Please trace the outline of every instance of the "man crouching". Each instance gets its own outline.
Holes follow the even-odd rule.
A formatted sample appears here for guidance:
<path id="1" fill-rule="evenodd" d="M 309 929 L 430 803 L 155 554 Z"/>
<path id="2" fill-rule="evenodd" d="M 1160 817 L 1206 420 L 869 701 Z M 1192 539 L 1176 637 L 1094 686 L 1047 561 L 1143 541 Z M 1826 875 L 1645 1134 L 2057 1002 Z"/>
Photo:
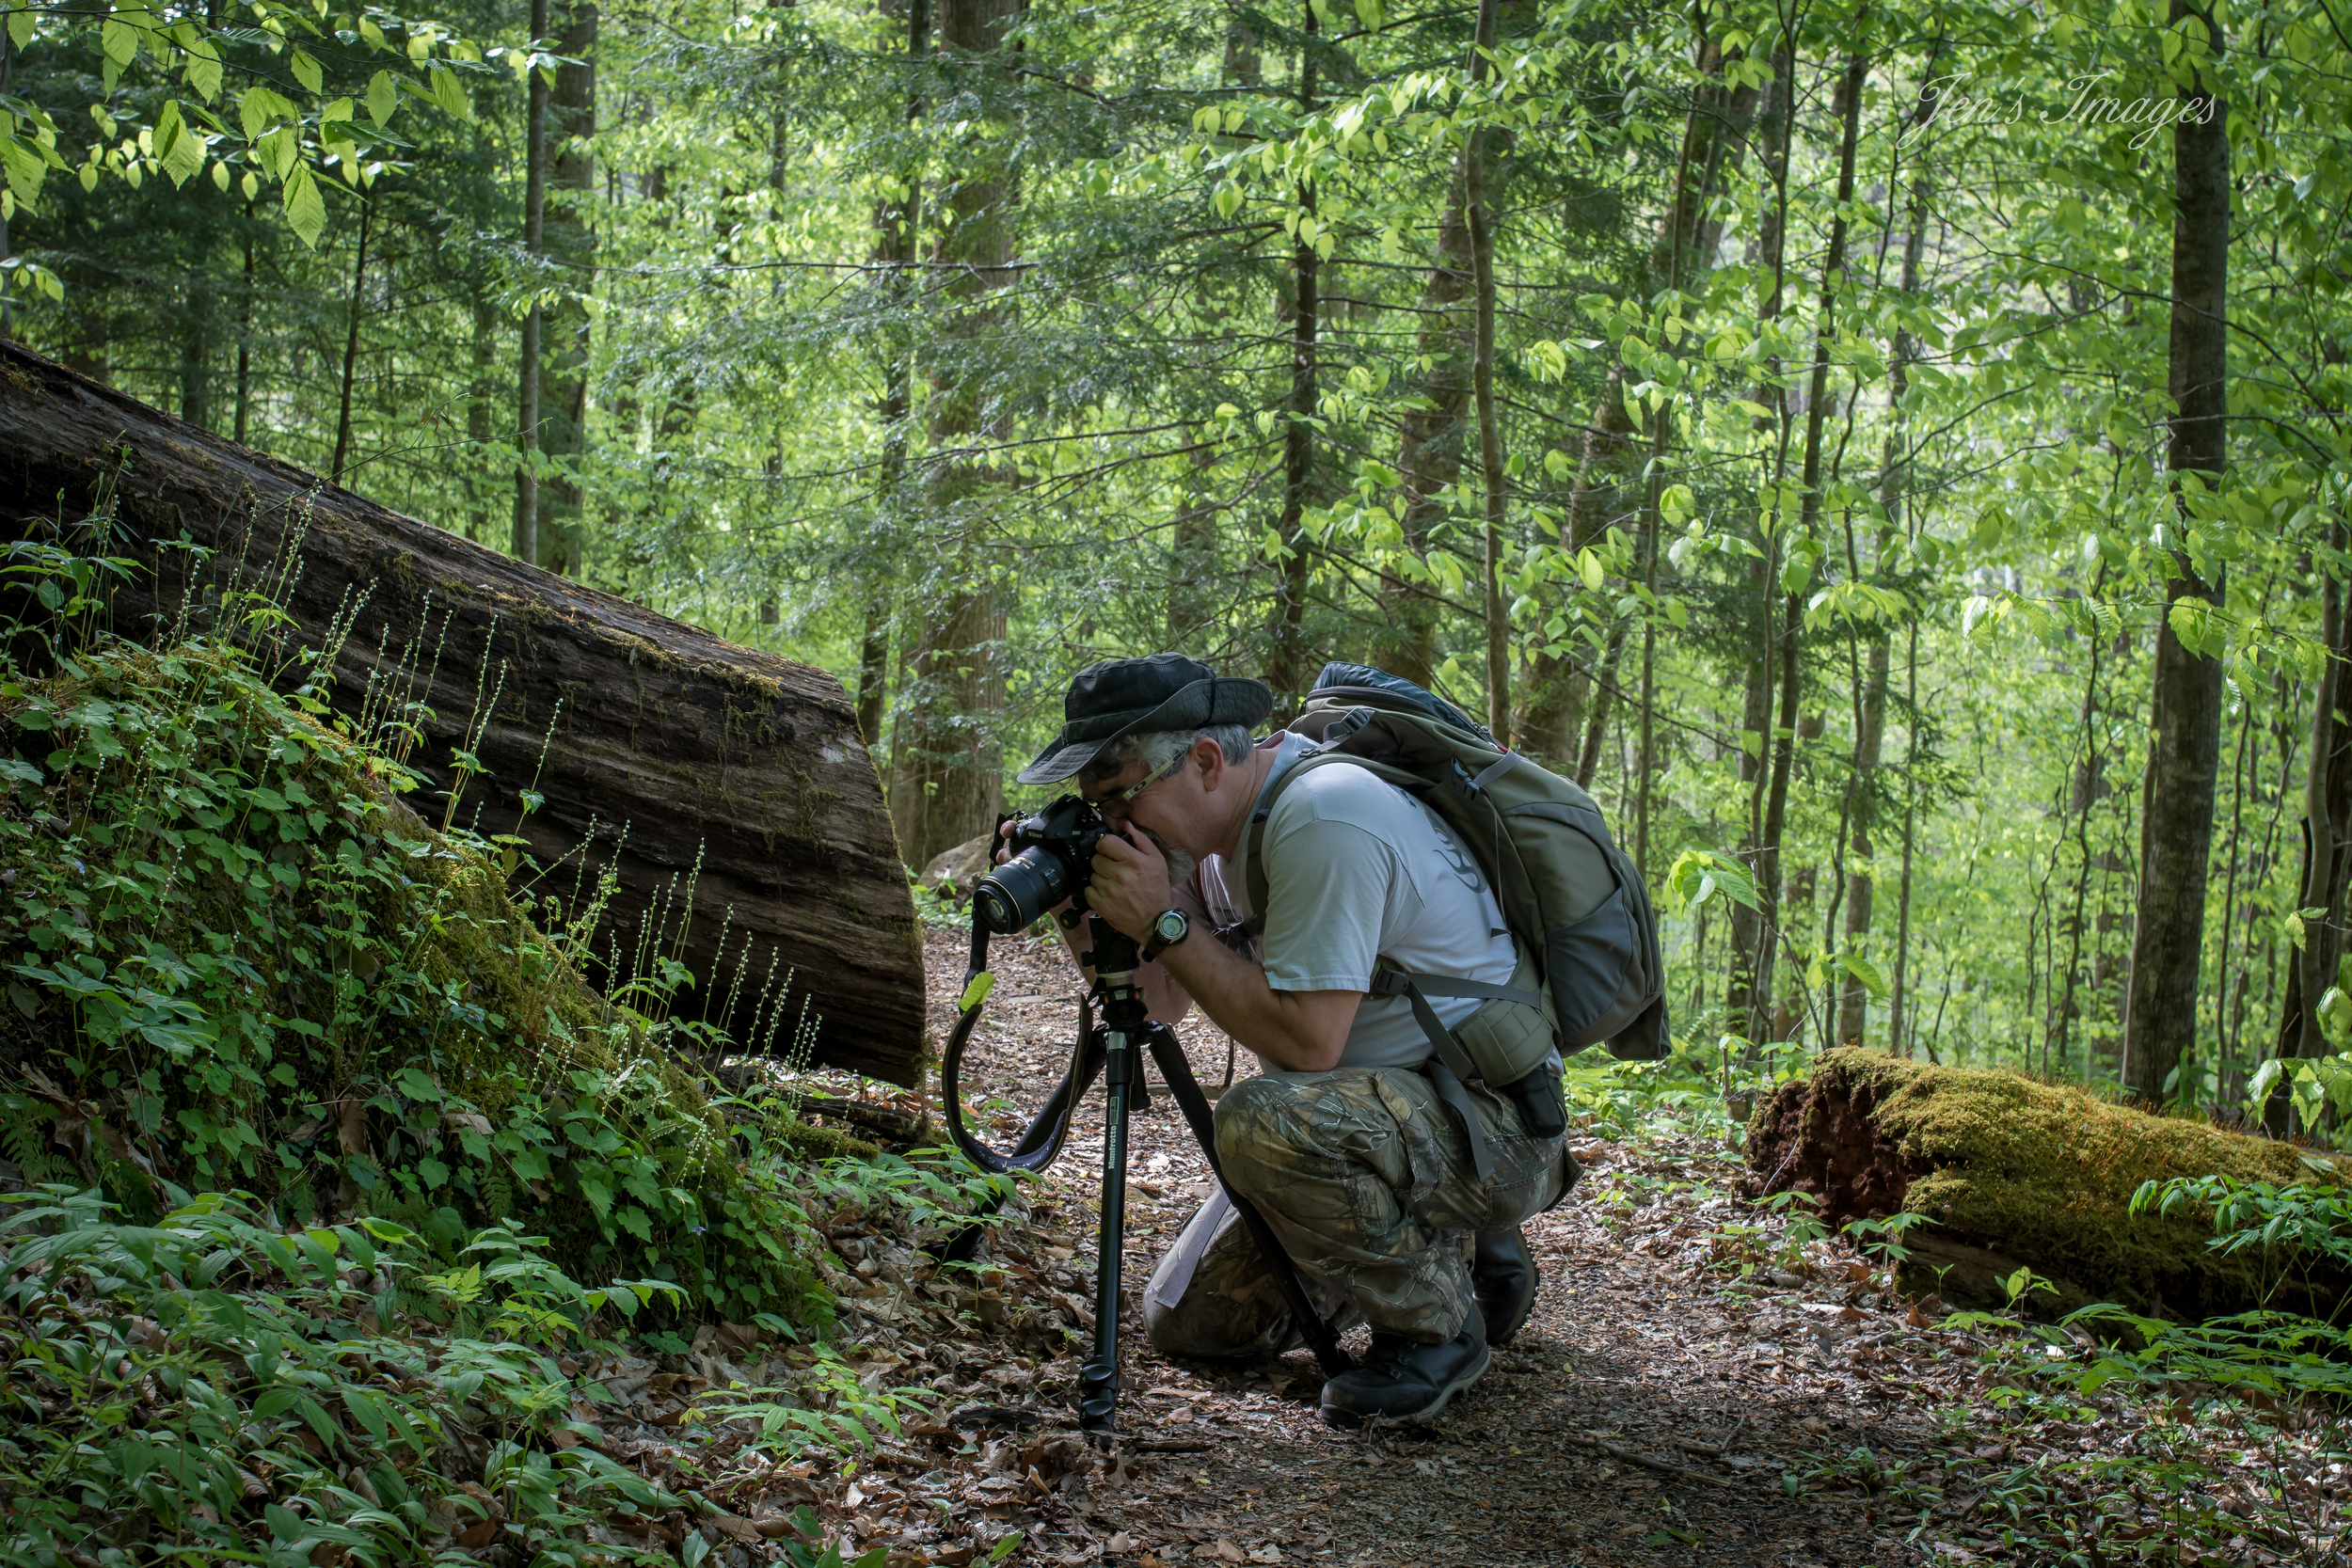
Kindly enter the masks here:
<path id="1" fill-rule="evenodd" d="M 1220 1098 L 1214 1121 L 1225 1180 L 1262 1209 L 1335 1330 L 1366 1322 L 1374 1332 L 1364 1364 L 1326 1383 L 1320 1411 L 1332 1425 L 1430 1418 L 1477 1379 L 1531 1312 L 1538 1279 L 1519 1225 L 1561 1199 L 1575 1176 L 1562 1135 L 1529 1137 L 1513 1104 L 1474 1081 L 1466 1086 L 1493 1175 L 1482 1180 L 1462 1117 L 1425 1074 L 1431 1041 L 1405 996 L 1369 996 L 1376 965 L 1507 987 L 1518 964 L 1513 940 L 1480 866 L 1429 808 L 1359 767 L 1319 766 L 1280 792 L 1263 829 L 1266 909 L 1247 907 L 1246 832 L 1276 779 L 1314 747 L 1305 736 L 1280 731 L 1252 746 L 1248 733 L 1272 712 L 1272 693 L 1257 681 L 1220 678 L 1199 660 L 1168 654 L 1095 664 L 1072 682 L 1061 734 L 1019 778 L 1030 785 L 1073 779 L 1113 828 L 1094 858 L 1086 899 L 1112 927 L 1141 943 L 1153 1018 L 1172 1024 L 1193 1000 L 1264 1069 Z M 1305 1338 L 1221 1192 L 1194 1216 L 1154 1271 L 1144 1300 L 1147 1333 L 1162 1353 L 1201 1358 L 1279 1355 Z M 1214 913 L 1222 927 L 1248 920 L 1262 935 L 1248 953 L 1204 930 Z M 1470 999 L 1431 1001 L 1449 1028 L 1480 1006 Z"/>

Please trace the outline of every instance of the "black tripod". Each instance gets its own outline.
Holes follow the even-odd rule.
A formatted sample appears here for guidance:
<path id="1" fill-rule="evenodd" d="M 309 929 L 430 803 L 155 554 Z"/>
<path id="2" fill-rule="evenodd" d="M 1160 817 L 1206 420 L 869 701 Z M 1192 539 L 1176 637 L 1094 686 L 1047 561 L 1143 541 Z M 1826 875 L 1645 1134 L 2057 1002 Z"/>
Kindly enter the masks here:
<path id="1" fill-rule="evenodd" d="M 1216 1150 L 1212 1110 L 1174 1034 L 1151 1020 L 1140 989 L 1138 946 L 1097 914 L 1088 915 L 1090 951 L 1080 956 L 1096 973 L 1071 1066 L 1011 1154 L 1001 1154 L 974 1139 L 963 1123 L 959 1093 L 961 1054 L 985 1001 L 985 988 L 974 997 L 971 982 L 985 973 L 989 931 L 976 902 L 965 1006 L 946 1043 L 941 1067 L 944 1111 L 952 1138 L 975 1164 L 992 1172 L 1041 1171 L 1055 1161 L 1066 1140 L 1073 1109 L 1098 1074 L 1106 1089 L 1092 1349 L 1080 1381 L 1080 1426 L 1090 1433 L 1114 1432 L 1119 1379 L 1119 1334 L 1128 1112 L 1150 1106 L 1137 1061 L 1138 1049 L 1148 1049 L 1213 1172 L 1224 1183 Z M 1285 1251 L 1260 1212 L 1226 1185 L 1226 1196 L 1250 1234 L 1326 1375 L 1334 1377 L 1353 1365 L 1331 1328 L 1313 1306 Z M 1091 1003 L 1102 1005 L 1098 1026 Z"/>

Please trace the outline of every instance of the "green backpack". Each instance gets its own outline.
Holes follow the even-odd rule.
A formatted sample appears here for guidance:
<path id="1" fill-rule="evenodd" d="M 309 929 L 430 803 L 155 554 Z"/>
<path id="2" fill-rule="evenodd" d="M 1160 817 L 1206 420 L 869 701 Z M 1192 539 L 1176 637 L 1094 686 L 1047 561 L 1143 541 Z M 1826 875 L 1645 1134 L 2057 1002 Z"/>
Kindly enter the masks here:
<path id="1" fill-rule="evenodd" d="M 1279 778 L 1246 827 L 1248 894 L 1261 923 L 1268 895 L 1262 845 L 1266 820 L 1283 793 L 1314 768 L 1344 765 L 1364 768 L 1428 804 L 1477 861 L 1494 890 L 1521 958 L 1510 987 L 1380 967 L 1372 994 L 1406 996 L 1431 1042 L 1438 1091 L 1469 1123 L 1482 1179 L 1491 1172 L 1457 1080 L 1476 1079 L 1516 1102 L 1530 1135 L 1553 1136 L 1565 1126 L 1557 1081 L 1548 1069 L 1549 1056 L 1602 1042 L 1620 1059 L 1653 1060 L 1665 1054 L 1670 1037 L 1655 913 L 1634 863 L 1614 843 L 1597 804 L 1581 787 L 1496 744 L 1487 730 L 1416 685 L 1367 666 L 1334 662 L 1321 672 L 1301 715 L 1287 727 L 1320 743 Z M 1427 1004 L 1428 996 L 1479 998 L 1483 1006 L 1449 1030 Z"/>

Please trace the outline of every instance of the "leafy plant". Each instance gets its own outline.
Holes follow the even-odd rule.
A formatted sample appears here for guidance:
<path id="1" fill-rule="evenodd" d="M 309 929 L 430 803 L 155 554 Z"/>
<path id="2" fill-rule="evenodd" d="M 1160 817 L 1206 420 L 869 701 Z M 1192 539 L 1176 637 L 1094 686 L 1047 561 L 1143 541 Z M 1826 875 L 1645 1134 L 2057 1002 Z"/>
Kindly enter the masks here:
<path id="1" fill-rule="evenodd" d="M 465 832 L 430 831 L 401 802 L 413 776 L 272 689 L 237 646 L 202 641 L 160 653 L 111 641 L 75 655 L 54 679 L 0 679 L 0 737 L 14 753 L 0 790 L 0 936 L 10 1009 L 35 1046 L 20 1082 L 0 1092 L 0 1131 L 27 1179 L 101 1180 L 134 1214 L 158 1212 L 168 1184 L 251 1189 L 293 1223 L 387 1216 L 445 1248 L 530 1205 L 566 1268 L 592 1277 L 660 1275 L 694 1308 L 821 1322 L 826 1300 L 795 1251 L 806 1225 L 781 1158 L 793 1145 L 788 1106 L 730 1123 L 708 1101 L 689 1065 L 707 1044 L 589 988 L 570 959 L 589 936 L 577 920 L 551 938 L 534 927 L 535 897 L 510 898 L 501 847 Z"/>

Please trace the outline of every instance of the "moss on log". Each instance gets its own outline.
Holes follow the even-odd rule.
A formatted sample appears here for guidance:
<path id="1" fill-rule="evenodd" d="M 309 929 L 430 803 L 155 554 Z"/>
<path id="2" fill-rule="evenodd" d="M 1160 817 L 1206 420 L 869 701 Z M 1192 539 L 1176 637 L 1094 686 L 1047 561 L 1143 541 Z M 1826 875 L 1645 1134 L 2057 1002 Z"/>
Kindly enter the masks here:
<path id="1" fill-rule="evenodd" d="M 2208 1248 L 2208 1215 L 2182 1211 L 2169 1219 L 2130 1213 L 2130 1197 L 2144 1180 L 2217 1174 L 2280 1183 L 2340 1180 L 2331 1163 L 2295 1146 L 2109 1103 L 2077 1088 L 2042 1084 L 2010 1071 L 1939 1068 L 1853 1048 L 1825 1053 L 1807 1079 L 1790 1081 L 1758 1105 L 1748 1127 L 1748 1160 L 1757 1196 L 1798 1190 L 1820 1198 L 1821 1217 L 1832 1226 L 1909 1211 L 1926 1215 L 1935 1227 L 1913 1232 L 1924 1261 L 1947 1265 L 1947 1293 L 1998 1297 L 1995 1275 L 2021 1263 L 2058 1282 L 2059 1307 L 2106 1299 L 2153 1314 L 2201 1318 L 2255 1307 L 2277 1271 L 2253 1255 L 2226 1258 Z M 2320 1306 L 2296 1277 L 2269 1303 L 2294 1310 Z"/>

